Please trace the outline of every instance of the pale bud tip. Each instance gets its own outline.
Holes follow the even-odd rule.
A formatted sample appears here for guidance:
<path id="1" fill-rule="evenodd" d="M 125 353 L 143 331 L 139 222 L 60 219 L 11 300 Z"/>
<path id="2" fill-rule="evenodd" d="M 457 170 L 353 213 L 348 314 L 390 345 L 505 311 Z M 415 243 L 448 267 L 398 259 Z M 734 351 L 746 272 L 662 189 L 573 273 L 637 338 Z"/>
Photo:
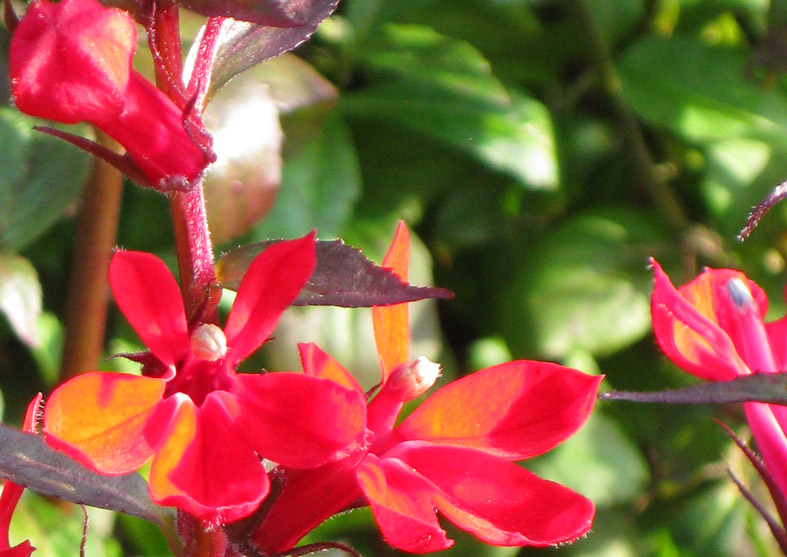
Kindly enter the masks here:
<path id="1" fill-rule="evenodd" d="M 754 305 L 754 299 L 747 285 L 740 278 L 732 278 L 727 284 L 727 289 L 731 299 L 736 308 L 743 310 L 750 308 Z"/>
<path id="2" fill-rule="evenodd" d="M 437 379 L 441 374 L 441 368 L 440 364 L 432 362 L 426 357 L 421 356 L 411 362 L 405 363 L 395 368 L 392 372 L 386 384 L 386 388 L 391 389 L 398 393 L 401 400 L 406 401 L 411 400 L 421 395 L 434 385 Z"/>
<path id="3" fill-rule="evenodd" d="M 206 323 L 200 325 L 191 333 L 190 342 L 192 352 L 197 358 L 207 361 L 215 361 L 225 356 L 227 351 L 227 342 L 225 334 L 221 328 L 213 324 Z"/>

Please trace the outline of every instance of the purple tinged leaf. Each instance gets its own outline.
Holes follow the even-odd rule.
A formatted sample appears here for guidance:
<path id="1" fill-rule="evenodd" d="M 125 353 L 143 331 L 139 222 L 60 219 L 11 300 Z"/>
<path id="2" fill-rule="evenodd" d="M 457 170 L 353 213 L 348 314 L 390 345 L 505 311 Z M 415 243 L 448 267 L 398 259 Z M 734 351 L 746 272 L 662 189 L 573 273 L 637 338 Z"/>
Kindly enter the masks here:
<path id="1" fill-rule="evenodd" d="M 377 265 L 369 260 L 358 250 L 345 244 L 340 240 L 318 241 L 316 245 L 316 268 L 293 304 L 302 306 L 307 305 L 350 307 L 369 307 L 416 301 L 428 298 L 438 298 L 445 299 L 453 297 L 453 292 L 440 288 L 412 286 L 398 278 L 394 273 Z M 225 288 L 236 290 L 251 261 L 264 249 L 277 240 L 251 244 L 232 250 L 221 257 L 216 265 L 219 283 Z"/>
<path id="2" fill-rule="evenodd" d="M 6 317 L 13 331 L 20 340 L 29 346 L 36 346 L 40 344 L 37 321 L 41 313 L 42 293 L 37 274 L 33 265 L 26 259 L 13 253 L 2 253 L 0 257 L 0 310 Z"/>
<path id="3" fill-rule="evenodd" d="M 235 19 L 225 21 L 220 32 L 218 49 L 212 69 L 207 94 L 208 100 L 219 89 L 236 75 L 262 62 L 295 48 L 310 37 L 316 30 L 319 24 L 335 10 L 339 0 L 302 0 L 288 1 L 267 0 L 247 5 L 241 0 L 215 2 L 211 0 L 194 0 L 192 4 L 204 6 L 202 10 L 185 2 L 186 6 L 206 15 L 227 15 Z M 293 14 L 288 25 L 275 25 L 268 20 L 254 16 L 258 9 L 264 11 L 274 9 L 276 5 L 281 13 Z M 202 29 L 191 48 L 186 64 L 186 76 L 193 64 L 202 36 Z M 238 13 L 218 13 L 223 10 L 234 11 Z"/>
<path id="4" fill-rule="evenodd" d="M 22 432 L 0 424 L 0 476 L 44 495 L 54 496 L 67 501 L 116 511 L 147 520 L 161 526 L 172 524 L 171 511 L 152 502 L 148 493 L 147 485 L 141 476 L 135 473 L 122 476 L 104 476 L 91 471 L 66 455 L 49 447 L 42 437 Z"/>
<path id="5" fill-rule="evenodd" d="M 692 404 L 713 404 L 734 403 L 752 401 L 783 405 L 787 405 L 787 373 L 756 373 L 751 375 L 742 376 L 729 381 L 717 381 L 700 384 L 683 389 L 669 390 L 654 392 L 639 392 L 613 391 L 600 394 L 598 398 L 602 400 L 616 400 L 634 402 L 649 403 Z"/>
<path id="6" fill-rule="evenodd" d="M 180 0 L 179 3 L 196 12 L 208 16 L 221 16 L 277 28 L 285 28 L 300 27 L 308 24 L 314 11 L 319 9 L 322 0 Z"/>

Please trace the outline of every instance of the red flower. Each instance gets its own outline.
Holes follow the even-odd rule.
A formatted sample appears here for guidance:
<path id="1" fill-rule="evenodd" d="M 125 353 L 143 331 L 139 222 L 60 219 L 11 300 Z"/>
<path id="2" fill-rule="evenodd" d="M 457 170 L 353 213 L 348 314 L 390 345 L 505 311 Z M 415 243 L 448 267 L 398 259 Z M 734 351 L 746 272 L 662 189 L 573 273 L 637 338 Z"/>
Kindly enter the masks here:
<path id="1" fill-rule="evenodd" d="M 143 376 L 96 372 L 78 376 L 55 390 L 45 408 L 44 429 L 49 443 L 96 471 L 106 474 L 122 474 L 137 469 L 152 456 L 149 490 L 155 502 L 176 505 L 203 520 L 231 522 L 251 513 L 266 495 L 270 485 L 260 457 L 294 468 L 314 467 L 350 454 L 362 443 L 365 430 L 363 395 L 326 380 L 294 373 L 236 374 L 234 367 L 264 342 L 313 271 L 315 259 L 313 234 L 303 238 L 271 245 L 252 262 L 243 280 L 223 331 L 212 323 L 188 326 L 178 286 L 162 261 L 147 253 L 116 251 L 108 276 L 117 304 L 154 356 L 143 372 Z"/>
<path id="2" fill-rule="evenodd" d="M 546 481 L 512 462 L 545 453 L 577 431 L 592 410 L 601 379 L 553 364 L 527 361 L 516 361 L 485 369 L 441 388 L 398 426 L 394 426 L 403 403 L 424 393 L 436 379 L 438 367 L 423 359 L 408 363 L 409 340 L 406 305 L 374 309 L 374 323 L 383 372 L 382 388 L 368 405 L 368 426 L 374 436 L 369 450 L 312 471 L 285 471 L 284 488 L 254 538 L 263 551 L 276 553 L 290 549 L 317 524 L 341 510 L 368 503 L 388 543 L 416 554 L 442 550 L 452 545 L 436 519 L 435 508 L 461 528 L 492 544 L 507 546 L 544 546 L 573 540 L 590 530 L 595 508 L 588 499 L 559 484 Z M 361 388 L 344 368 L 314 344 L 300 345 L 306 375 L 327 378 L 360 394 Z M 406 279 L 408 251 L 407 229 L 401 224 L 384 264 Z"/>
<path id="3" fill-rule="evenodd" d="M 765 293 L 741 272 L 727 269 L 707 270 L 679 289 L 675 288 L 657 262 L 653 261 L 655 276 L 655 286 L 652 298 L 652 319 L 657 341 L 667 356 L 689 373 L 708 380 L 729 380 L 755 372 L 777 372 L 787 369 L 787 318 L 766 324 L 763 318 L 767 311 L 768 302 Z M 762 403 L 744 403 L 744 410 L 766 466 L 783 492 L 787 492 L 787 407 Z"/>
<path id="4" fill-rule="evenodd" d="M 6 481 L 0 496 L 0 557 L 29 557 L 35 549 L 27 540 L 13 547 L 10 546 L 9 535 L 9 528 L 12 515 L 21 496 L 24 488 L 10 481 Z M 39 393 L 28 405 L 22 430 L 29 433 L 35 433 L 37 417 L 43 396 Z"/>
<path id="5" fill-rule="evenodd" d="M 133 20 L 124 11 L 104 7 L 95 0 L 63 0 L 57 3 L 37 0 L 30 4 L 27 12 L 15 30 L 10 46 L 9 65 L 13 94 L 17 107 L 27 114 L 69 124 L 86 121 L 101 129 L 123 146 L 142 174 L 152 185 L 161 187 L 177 182 L 190 183 L 201 176 L 211 157 L 208 146 L 198 146 L 185 128 L 183 111 L 161 91 L 130 67 L 136 44 L 136 30 Z"/>

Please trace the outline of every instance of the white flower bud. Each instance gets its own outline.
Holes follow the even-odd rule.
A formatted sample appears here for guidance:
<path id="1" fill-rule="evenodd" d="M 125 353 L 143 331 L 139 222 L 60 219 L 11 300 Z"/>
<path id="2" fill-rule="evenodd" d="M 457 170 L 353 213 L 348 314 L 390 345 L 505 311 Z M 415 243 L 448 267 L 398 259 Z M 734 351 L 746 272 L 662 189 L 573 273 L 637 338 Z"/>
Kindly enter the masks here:
<path id="1" fill-rule="evenodd" d="M 432 362 L 425 357 L 421 356 L 411 362 L 405 363 L 398 366 L 392 371 L 386 383 L 385 388 L 397 394 L 399 399 L 403 401 L 409 401 L 419 396 L 431 388 L 437 379 L 441 374 L 441 368 L 440 364 Z"/>
<path id="2" fill-rule="evenodd" d="M 213 324 L 206 323 L 200 325 L 191 333 L 190 344 L 192 352 L 197 358 L 207 361 L 215 361 L 225 356 L 227 351 L 227 342 L 225 334 L 221 328 Z"/>

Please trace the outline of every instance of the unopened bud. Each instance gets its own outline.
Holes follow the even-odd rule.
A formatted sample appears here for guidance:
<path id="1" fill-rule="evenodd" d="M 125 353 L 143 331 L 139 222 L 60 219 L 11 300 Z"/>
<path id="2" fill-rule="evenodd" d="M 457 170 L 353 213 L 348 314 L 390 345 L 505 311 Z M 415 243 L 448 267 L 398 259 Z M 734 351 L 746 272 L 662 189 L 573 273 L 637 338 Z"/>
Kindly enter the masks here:
<path id="1" fill-rule="evenodd" d="M 386 383 L 385 388 L 397 394 L 399 399 L 403 401 L 409 401 L 419 396 L 431 388 L 437 379 L 441 374 L 441 368 L 440 364 L 435 363 L 424 357 L 419 357 L 413 361 L 402 364 L 396 367 L 392 372 Z"/>
<path id="2" fill-rule="evenodd" d="M 744 312 L 753 307 L 755 303 L 752 295 L 746 284 L 740 278 L 732 278 L 727 284 L 727 289 L 734 306 L 739 310 Z"/>
<path id="3" fill-rule="evenodd" d="M 227 342 L 225 334 L 221 328 L 213 324 L 201 324 L 191 333 L 190 342 L 192 352 L 197 358 L 207 361 L 215 361 L 225 356 L 227 351 Z"/>

